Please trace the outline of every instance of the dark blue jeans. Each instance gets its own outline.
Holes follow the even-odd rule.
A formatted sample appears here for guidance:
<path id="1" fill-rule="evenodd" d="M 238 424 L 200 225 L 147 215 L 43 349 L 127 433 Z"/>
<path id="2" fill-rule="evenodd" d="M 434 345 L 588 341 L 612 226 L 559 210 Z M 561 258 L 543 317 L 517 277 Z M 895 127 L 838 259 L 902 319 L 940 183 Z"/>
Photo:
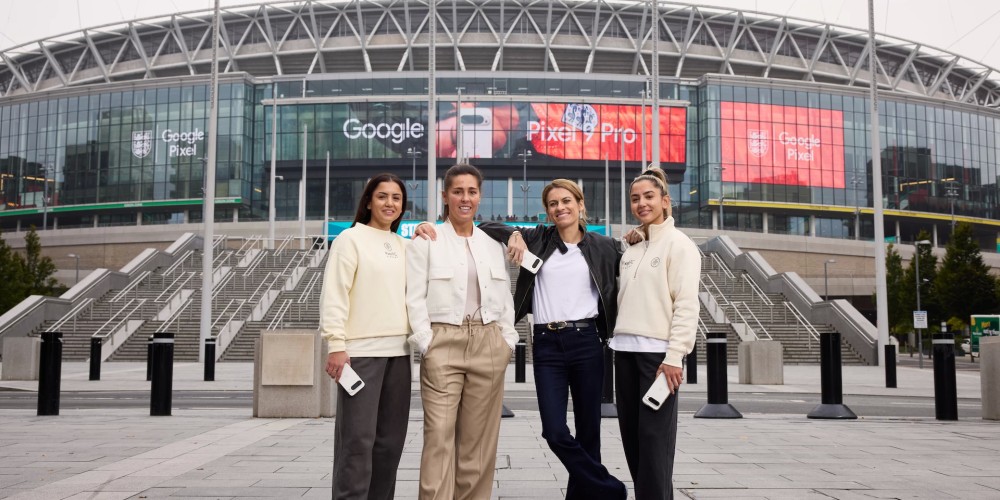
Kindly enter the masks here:
<path id="1" fill-rule="evenodd" d="M 595 327 L 563 329 L 555 332 L 536 329 L 533 338 L 533 365 L 539 410 L 542 422 L 542 435 L 569 473 L 566 499 L 618 500 L 627 498 L 624 484 L 609 473 L 601 463 L 600 436 L 601 391 L 604 373 L 603 358 L 603 345 Z M 568 394 L 572 394 L 576 437 L 571 435 L 567 423 Z"/>

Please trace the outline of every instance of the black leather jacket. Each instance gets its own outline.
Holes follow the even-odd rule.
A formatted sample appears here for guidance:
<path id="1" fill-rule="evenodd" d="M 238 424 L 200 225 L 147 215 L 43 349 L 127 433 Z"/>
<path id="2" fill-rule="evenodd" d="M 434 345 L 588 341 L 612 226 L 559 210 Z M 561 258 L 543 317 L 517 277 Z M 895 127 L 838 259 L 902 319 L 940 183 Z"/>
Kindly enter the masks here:
<path id="1" fill-rule="evenodd" d="M 599 311 L 597 323 L 602 339 L 607 340 L 613 332 L 617 315 L 618 272 L 622 249 L 619 242 L 609 237 L 589 232 L 583 228 L 583 238 L 578 244 L 590 270 L 591 278 L 599 293 Z M 548 259 L 557 249 L 564 254 L 568 250 L 554 226 L 539 225 L 534 228 L 515 228 L 502 223 L 485 221 L 477 226 L 492 238 L 504 244 L 508 242 L 510 236 L 516 229 L 521 232 L 529 251 L 544 260 Z M 519 321 L 532 310 L 535 275 L 529 272 L 520 272 L 517 280 L 514 297 L 516 321 Z M 572 320 L 581 318 L 566 318 Z"/>

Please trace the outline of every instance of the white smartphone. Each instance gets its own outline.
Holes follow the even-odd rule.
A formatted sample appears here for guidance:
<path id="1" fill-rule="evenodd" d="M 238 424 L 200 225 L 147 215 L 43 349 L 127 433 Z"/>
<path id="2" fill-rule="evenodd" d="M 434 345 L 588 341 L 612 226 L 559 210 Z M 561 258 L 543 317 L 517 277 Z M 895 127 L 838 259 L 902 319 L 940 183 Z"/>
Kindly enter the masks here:
<path id="1" fill-rule="evenodd" d="M 544 262 L 541 259 L 527 250 L 524 250 L 520 266 L 535 275 Z"/>
<path id="2" fill-rule="evenodd" d="M 349 364 L 345 364 L 342 370 L 339 380 L 339 384 L 342 386 L 349 396 L 353 396 L 362 389 L 365 385 L 364 381 L 362 380 Z"/>
<path id="3" fill-rule="evenodd" d="M 462 108 L 460 115 L 462 138 L 462 151 L 457 155 L 461 158 L 492 158 L 493 154 L 493 118 L 492 109 L 488 108 L 478 107 L 474 108 Z"/>
<path id="4" fill-rule="evenodd" d="M 671 395 L 665 376 L 661 372 L 656 378 L 650 388 L 642 398 L 642 402 L 654 410 L 658 410 L 662 405 Z"/>

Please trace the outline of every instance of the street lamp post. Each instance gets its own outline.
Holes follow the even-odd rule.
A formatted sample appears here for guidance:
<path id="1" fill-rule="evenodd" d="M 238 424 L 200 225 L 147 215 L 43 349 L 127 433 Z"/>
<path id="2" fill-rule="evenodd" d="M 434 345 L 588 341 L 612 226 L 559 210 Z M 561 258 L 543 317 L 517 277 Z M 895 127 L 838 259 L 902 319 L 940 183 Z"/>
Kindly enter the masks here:
<path id="1" fill-rule="evenodd" d="M 928 240 L 920 240 L 915 242 L 915 252 L 914 256 L 915 262 L 916 301 L 917 311 L 921 311 L 921 290 L 920 267 L 920 245 L 929 245 L 932 243 Z M 919 368 L 923 369 L 922 344 L 922 328 L 916 328 L 918 335 L 918 364 Z"/>
<path id="2" fill-rule="evenodd" d="M 528 194 L 530 187 L 527 182 L 526 169 L 527 160 L 532 157 L 532 152 L 526 148 L 523 152 L 518 154 L 522 159 L 523 167 L 523 184 L 520 186 L 523 194 L 524 214 L 527 221 L 528 213 Z"/>
<path id="3" fill-rule="evenodd" d="M 416 147 L 411 147 L 406 150 L 406 155 L 411 157 L 412 161 L 412 180 L 407 184 L 411 191 L 415 191 L 418 189 L 419 185 L 416 178 L 416 162 L 421 153 Z M 411 196 L 410 195 L 411 203 L 411 217 L 416 218 L 415 211 L 416 213 L 415 202 L 416 198 Z"/>
<path id="4" fill-rule="evenodd" d="M 75 278 L 74 285 L 78 283 L 79 283 L 79 262 L 80 256 L 77 254 L 72 253 L 67 255 L 69 256 L 67 257 L 74 258 L 75 260 Z"/>
<path id="5" fill-rule="evenodd" d="M 829 301 L 828 276 L 828 265 L 837 262 L 833 259 L 829 259 L 824 262 L 824 301 Z"/>

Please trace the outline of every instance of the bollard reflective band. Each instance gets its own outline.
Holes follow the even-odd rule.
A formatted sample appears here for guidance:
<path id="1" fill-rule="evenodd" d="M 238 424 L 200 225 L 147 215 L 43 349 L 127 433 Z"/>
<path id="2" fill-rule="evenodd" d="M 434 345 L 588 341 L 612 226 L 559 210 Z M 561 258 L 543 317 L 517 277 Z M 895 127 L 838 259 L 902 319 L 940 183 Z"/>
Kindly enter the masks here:
<path id="1" fill-rule="evenodd" d="M 727 343 L 727 339 L 723 338 L 710 338 L 703 340 L 707 343 Z"/>
<path id="2" fill-rule="evenodd" d="M 168 339 L 155 339 L 151 342 L 154 343 L 174 343 L 174 339 L 170 338 Z"/>
<path id="3" fill-rule="evenodd" d="M 931 344 L 954 344 L 954 340 L 952 339 L 933 339 Z"/>

